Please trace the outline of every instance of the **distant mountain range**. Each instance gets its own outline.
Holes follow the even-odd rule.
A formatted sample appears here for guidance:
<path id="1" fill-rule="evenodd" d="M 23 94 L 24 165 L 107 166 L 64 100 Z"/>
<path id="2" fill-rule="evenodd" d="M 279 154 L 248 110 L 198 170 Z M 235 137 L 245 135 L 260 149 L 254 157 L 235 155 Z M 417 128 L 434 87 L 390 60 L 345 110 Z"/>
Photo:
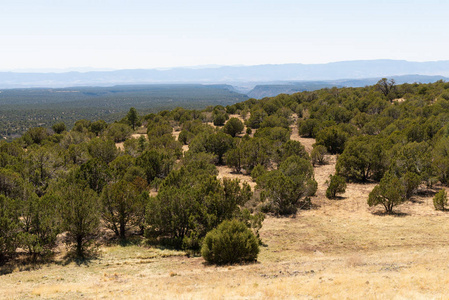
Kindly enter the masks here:
<path id="1" fill-rule="evenodd" d="M 398 60 L 367 60 L 365 61 L 347 61 L 322 64 L 290 64 L 243 66 L 210 66 L 186 68 L 174 68 L 165 70 L 147 69 L 105 71 L 42 73 L 8 72 L 0 72 L 0 88 L 54 87 L 85 86 L 109 86 L 121 84 L 192 83 L 212 84 L 223 83 L 234 85 L 241 92 L 247 92 L 257 85 L 266 83 L 286 85 L 282 82 L 315 81 L 326 81 L 322 83 L 316 83 L 316 87 L 322 84 L 337 84 L 334 82 L 348 77 L 347 83 L 359 79 L 372 78 L 376 81 L 382 77 L 392 77 L 411 74 L 449 76 L 449 61 L 421 62 L 413 62 Z"/>

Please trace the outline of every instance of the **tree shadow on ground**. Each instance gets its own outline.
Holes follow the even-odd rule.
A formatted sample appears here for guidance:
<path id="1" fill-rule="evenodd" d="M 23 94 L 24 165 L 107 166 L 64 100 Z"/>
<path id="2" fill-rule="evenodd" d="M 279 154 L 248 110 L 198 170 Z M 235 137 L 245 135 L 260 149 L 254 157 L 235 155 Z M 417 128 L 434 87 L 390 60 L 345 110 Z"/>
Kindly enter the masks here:
<path id="1" fill-rule="evenodd" d="M 379 216 L 386 216 L 403 217 L 410 216 L 410 214 L 408 213 L 394 211 L 392 212 L 380 211 L 376 211 L 371 213 L 374 215 Z"/>
<path id="2" fill-rule="evenodd" d="M 7 259 L 0 264 L 0 276 L 3 275 L 9 274 L 16 271 L 28 271 L 37 270 L 41 268 L 45 264 L 54 263 L 54 254 L 48 255 L 42 255 L 34 256 L 26 254 L 20 253 L 7 258 Z"/>
<path id="3" fill-rule="evenodd" d="M 206 267 L 213 267 L 218 268 L 222 267 L 225 268 L 229 268 L 235 266 L 244 266 L 257 265 L 261 264 L 259 261 L 255 260 L 256 261 L 242 262 L 232 263 L 228 263 L 220 264 L 210 263 L 206 261 L 202 262 L 202 265 Z"/>
<path id="4" fill-rule="evenodd" d="M 347 197 L 340 196 L 336 196 L 331 198 L 325 198 L 332 201 L 341 201 L 349 198 Z"/>
<path id="5" fill-rule="evenodd" d="M 59 261 L 55 261 L 56 264 L 64 266 L 71 264 L 69 263 L 74 263 L 78 266 L 88 266 L 92 263 L 91 262 L 99 258 L 100 254 L 99 251 L 98 246 L 96 246 L 85 251 L 83 256 L 78 256 L 74 251 L 70 251 Z"/>
<path id="6" fill-rule="evenodd" d="M 415 204 L 422 204 L 426 202 L 425 200 L 416 198 L 414 197 L 412 197 L 407 200 L 407 201 L 412 203 Z"/>
<path id="7" fill-rule="evenodd" d="M 426 189 L 420 189 L 415 193 L 419 196 L 424 197 L 432 197 L 436 195 L 441 189 L 433 188 L 428 188 Z"/>

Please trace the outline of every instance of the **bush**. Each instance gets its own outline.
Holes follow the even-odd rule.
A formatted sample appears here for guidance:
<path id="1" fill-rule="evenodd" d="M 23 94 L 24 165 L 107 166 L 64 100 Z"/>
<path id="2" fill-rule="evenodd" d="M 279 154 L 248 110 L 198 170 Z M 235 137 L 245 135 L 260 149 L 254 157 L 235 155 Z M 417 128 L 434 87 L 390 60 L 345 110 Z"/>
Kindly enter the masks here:
<path id="1" fill-rule="evenodd" d="M 328 187 L 326 191 L 326 197 L 330 199 L 335 198 L 337 193 L 344 193 L 346 189 L 346 183 L 344 177 L 342 177 L 338 175 L 330 175 L 330 181 L 325 181 L 328 185 Z"/>
<path id="2" fill-rule="evenodd" d="M 370 207 L 378 205 L 384 206 L 386 213 L 393 214 L 393 208 L 398 205 L 406 201 L 406 190 L 402 183 L 400 179 L 393 174 L 388 171 L 381 180 L 379 185 L 375 186 L 373 190 L 369 194 L 368 204 Z"/>
<path id="3" fill-rule="evenodd" d="M 216 126 L 223 126 L 226 121 L 226 119 L 227 119 L 225 114 L 223 114 L 219 113 L 219 114 L 214 115 L 213 120 L 213 124 Z"/>
<path id="4" fill-rule="evenodd" d="M 313 168 L 309 160 L 294 155 L 282 162 L 278 170 L 269 171 L 256 179 L 257 185 L 264 189 L 261 193 L 261 200 L 266 201 L 265 206 L 265 212 L 271 212 L 277 215 L 295 214 L 298 208 L 310 208 L 310 196 L 315 195 L 317 188 L 317 183 L 314 179 L 313 172 Z"/>
<path id="5" fill-rule="evenodd" d="M 228 134 L 234 137 L 238 134 L 242 132 L 244 128 L 244 124 L 237 118 L 233 118 L 229 119 L 224 126 L 223 131 Z"/>
<path id="6" fill-rule="evenodd" d="M 258 177 L 259 177 L 263 175 L 267 172 L 266 168 L 263 165 L 259 164 L 251 171 L 251 176 L 254 182 Z"/>
<path id="7" fill-rule="evenodd" d="M 249 262 L 256 261 L 259 250 L 259 246 L 257 238 L 245 224 L 236 220 L 222 222 L 219 226 L 208 233 L 207 234 L 203 242 L 201 253 L 203 257 L 208 263 L 221 265 L 226 264 Z"/>
<path id="8" fill-rule="evenodd" d="M 405 188 L 406 192 L 406 198 L 408 199 L 415 193 L 419 186 L 421 182 L 421 180 L 419 176 L 415 173 L 411 172 L 406 172 L 406 173 L 401 179 L 402 183 Z"/>
<path id="9" fill-rule="evenodd" d="M 325 155 L 327 154 L 327 149 L 325 146 L 321 145 L 316 145 L 313 149 L 311 153 L 311 157 L 313 166 L 314 166 L 317 164 L 318 164 L 322 165 L 326 163 Z"/>
<path id="10" fill-rule="evenodd" d="M 443 189 L 442 189 L 434 196 L 433 200 L 434 206 L 436 210 L 440 210 L 445 211 L 445 207 L 447 204 L 447 194 L 445 190 Z"/>
<path id="11" fill-rule="evenodd" d="M 0 195 L 0 265 L 3 263 L 8 254 L 15 252 L 17 245 L 17 236 L 19 221 L 16 211 L 14 200 L 1 194 Z"/>
<path id="12" fill-rule="evenodd" d="M 66 130 L 66 126 L 64 122 L 57 122 L 59 123 L 55 123 L 52 127 L 52 129 L 53 129 L 55 133 L 59 134 Z"/>

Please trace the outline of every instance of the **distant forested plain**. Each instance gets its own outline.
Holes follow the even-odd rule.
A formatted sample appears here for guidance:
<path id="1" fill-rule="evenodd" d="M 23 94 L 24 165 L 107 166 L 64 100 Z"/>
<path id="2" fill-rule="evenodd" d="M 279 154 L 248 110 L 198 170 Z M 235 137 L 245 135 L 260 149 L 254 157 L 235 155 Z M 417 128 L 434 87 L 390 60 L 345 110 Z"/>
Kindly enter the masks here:
<path id="1" fill-rule="evenodd" d="M 72 127 L 76 121 L 81 119 L 94 120 L 100 119 L 111 122 L 123 117 L 130 107 L 134 107 L 143 113 L 157 112 L 182 107 L 189 109 L 202 109 L 209 105 L 229 105 L 249 99 L 246 95 L 240 94 L 234 91 L 231 86 L 223 85 L 178 84 L 174 85 L 166 84 L 162 85 L 134 85 L 107 87 L 42 88 L 16 89 L 8 89 L 0 90 L 0 134 L 3 139 L 10 140 L 21 135 L 30 128 L 39 126 L 49 128 L 57 122 L 64 122 L 68 128 Z"/>

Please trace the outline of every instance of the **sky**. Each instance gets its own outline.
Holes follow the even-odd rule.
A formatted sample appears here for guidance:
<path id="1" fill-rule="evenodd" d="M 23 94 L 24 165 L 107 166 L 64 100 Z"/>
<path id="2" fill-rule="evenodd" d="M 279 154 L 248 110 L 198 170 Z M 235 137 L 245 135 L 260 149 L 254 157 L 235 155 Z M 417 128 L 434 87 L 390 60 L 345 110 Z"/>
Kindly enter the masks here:
<path id="1" fill-rule="evenodd" d="M 301 0 L 238 0 L 215 1 L 191 0 L 156 0 L 0 0 L 0 70 L 41 70 L 79 68 L 110 69 L 129 69 L 168 68 L 184 66 L 273 64 L 294 63 L 312 64 L 351 60 L 378 59 L 396 59 L 414 61 L 449 60 L 449 0 L 402 1 L 394 0 L 359 1 Z"/>

